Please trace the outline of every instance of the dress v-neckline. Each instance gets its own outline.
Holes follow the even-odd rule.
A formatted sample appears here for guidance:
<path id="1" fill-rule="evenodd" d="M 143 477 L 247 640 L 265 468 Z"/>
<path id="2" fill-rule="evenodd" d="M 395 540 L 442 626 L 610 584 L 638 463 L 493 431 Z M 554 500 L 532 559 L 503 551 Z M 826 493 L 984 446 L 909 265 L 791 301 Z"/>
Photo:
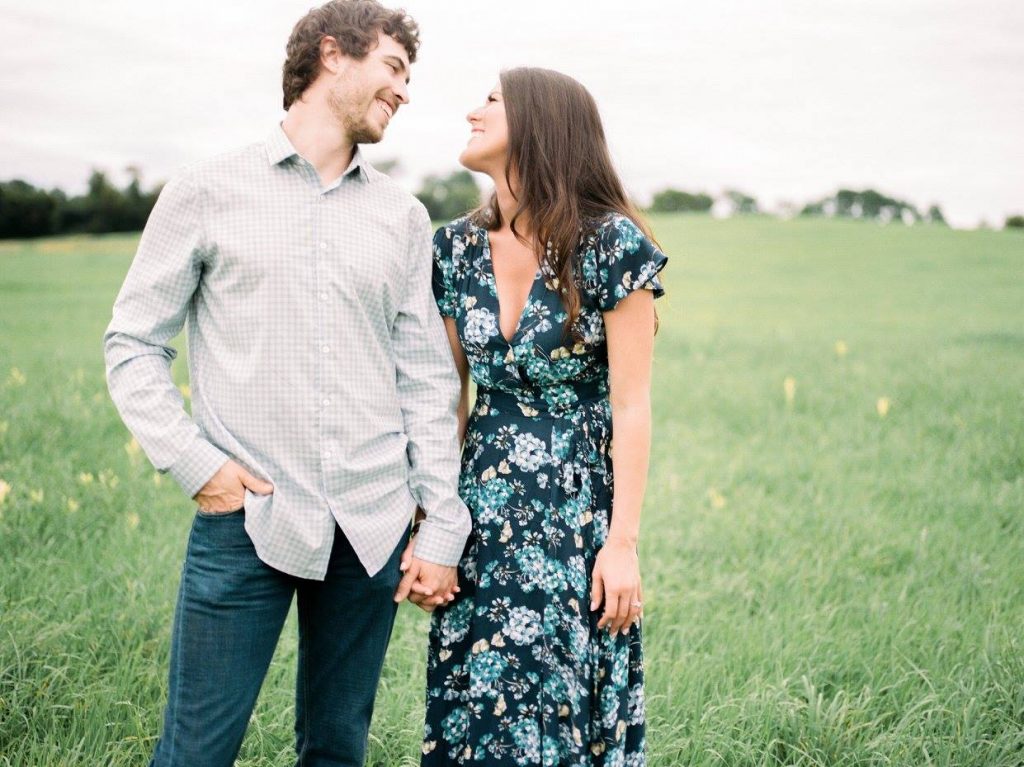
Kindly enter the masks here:
<path id="1" fill-rule="evenodd" d="M 503 312 L 500 292 L 493 262 L 489 233 L 487 229 L 480 227 L 483 236 L 485 256 L 489 271 L 489 275 L 494 292 L 498 311 L 497 315 L 498 335 L 507 346 L 512 347 L 515 340 L 519 334 L 527 311 L 537 283 L 542 273 L 541 265 L 538 265 L 522 308 L 519 313 L 516 324 L 511 337 L 506 337 L 502 328 L 501 317 Z"/>

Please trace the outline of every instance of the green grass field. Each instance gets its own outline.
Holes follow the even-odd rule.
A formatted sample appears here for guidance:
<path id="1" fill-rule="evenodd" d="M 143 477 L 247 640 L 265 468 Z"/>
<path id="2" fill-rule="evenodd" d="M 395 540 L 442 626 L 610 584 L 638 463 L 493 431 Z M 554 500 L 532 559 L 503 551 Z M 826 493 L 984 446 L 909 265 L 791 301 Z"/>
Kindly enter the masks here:
<path id="1" fill-rule="evenodd" d="M 685 765 L 1024 765 L 1024 237 L 1018 233 L 891 227 L 849 222 L 655 218 L 655 229 L 669 258 L 656 355 L 654 446 L 641 545 L 645 582 L 650 765 Z M 135 451 L 106 394 L 100 340 L 136 241 L 129 236 L 0 244 L 0 481 L 0 688 L 0 765 L 144 765 L 159 728 L 175 591 L 193 505 Z M 418 765 L 426 617 L 407 605 L 400 611 L 373 725 L 370 765 Z M 246 766 L 291 764 L 295 625 L 288 623 L 238 762 Z M 174 375 L 187 381 L 180 357 Z"/>

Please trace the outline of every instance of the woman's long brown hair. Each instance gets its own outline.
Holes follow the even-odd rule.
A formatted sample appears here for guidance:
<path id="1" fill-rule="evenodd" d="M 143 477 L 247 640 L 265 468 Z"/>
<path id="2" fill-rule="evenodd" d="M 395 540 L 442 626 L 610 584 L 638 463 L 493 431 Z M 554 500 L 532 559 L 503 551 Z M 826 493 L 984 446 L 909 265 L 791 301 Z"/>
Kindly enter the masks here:
<path id="1" fill-rule="evenodd" d="M 544 270 L 557 277 L 568 316 L 566 329 L 571 331 L 582 307 L 576 253 L 581 243 L 609 213 L 618 213 L 629 218 L 650 238 L 650 229 L 628 197 L 612 163 L 596 102 L 584 86 L 569 76 L 547 69 L 523 67 L 503 71 L 500 77 L 508 125 L 509 145 L 505 173 L 506 182 L 515 189 L 517 207 L 509 223 L 513 234 L 525 244 L 535 247 Z M 503 225 L 496 195 L 470 215 L 477 225 L 494 231 Z M 531 224 L 533 243 L 516 231 L 516 221 L 523 216 Z"/>

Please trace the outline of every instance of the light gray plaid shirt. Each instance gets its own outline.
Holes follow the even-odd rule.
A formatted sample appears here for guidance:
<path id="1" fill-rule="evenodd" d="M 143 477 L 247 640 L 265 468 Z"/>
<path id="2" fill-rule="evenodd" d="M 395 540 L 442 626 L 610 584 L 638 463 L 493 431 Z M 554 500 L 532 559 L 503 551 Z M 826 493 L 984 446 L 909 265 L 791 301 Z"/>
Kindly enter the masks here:
<path id="1" fill-rule="evenodd" d="M 369 574 L 379 571 L 406 532 L 417 503 L 427 514 L 417 539 L 416 556 L 439 564 L 456 565 L 469 532 L 471 516 L 457 494 L 459 464 L 455 410 L 459 383 L 442 323 L 431 294 L 431 225 L 422 204 L 364 161 L 358 149 L 343 176 L 327 189 L 278 126 L 266 141 L 191 167 L 165 186 L 147 224 L 104 337 L 109 390 L 121 416 L 155 467 L 171 474 L 192 498 L 230 457 L 276 487 L 272 495 L 245 494 L 245 525 L 263 562 L 303 578 L 324 579 L 337 520 Z M 168 345 L 187 319 L 192 418 L 169 373 L 176 351 Z"/>

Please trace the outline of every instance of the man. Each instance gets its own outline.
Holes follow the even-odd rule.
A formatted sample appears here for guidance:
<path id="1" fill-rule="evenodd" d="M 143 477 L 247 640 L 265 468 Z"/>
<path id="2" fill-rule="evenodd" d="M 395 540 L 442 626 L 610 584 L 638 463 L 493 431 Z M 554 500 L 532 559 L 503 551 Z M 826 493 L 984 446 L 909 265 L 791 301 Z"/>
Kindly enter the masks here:
<path id="1" fill-rule="evenodd" d="M 296 709 L 296 745 L 299 765 L 362 765 L 375 692 L 398 601 L 406 596 L 428 609 L 450 597 L 470 524 L 468 512 L 457 496 L 458 454 L 454 410 L 459 386 L 441 320 L 431 298 L 430 224 L 423 206 L 366 163 L 357 145 L 380 140 L 399 106 L 408 102 L 408 74 L 419 44 L 415 22 L 370 0 L 333 0 L 299 20 L 289 40 L 283 80 L 286 117 L 266 141 L 192 167 L 165 187 L 146 227 L 105 337 L 108 383 L 119 412 L 157 469 L 171 473 L 198 506 L 187 548 L 172 638 L 168 704 L 152 765 L 232 765 L 294 594 L 297 598 L 300 630 Z M 168 372 L 176 351 L 167 346 L 188 317 L 192 418 Z M 399 565 L 416 505 L 425 513 L 404 578 Z"/>

